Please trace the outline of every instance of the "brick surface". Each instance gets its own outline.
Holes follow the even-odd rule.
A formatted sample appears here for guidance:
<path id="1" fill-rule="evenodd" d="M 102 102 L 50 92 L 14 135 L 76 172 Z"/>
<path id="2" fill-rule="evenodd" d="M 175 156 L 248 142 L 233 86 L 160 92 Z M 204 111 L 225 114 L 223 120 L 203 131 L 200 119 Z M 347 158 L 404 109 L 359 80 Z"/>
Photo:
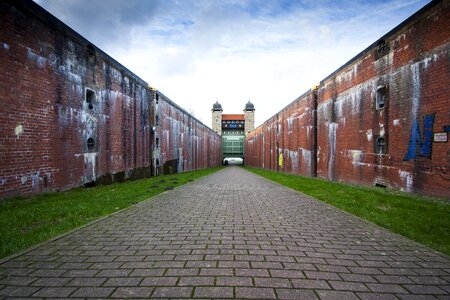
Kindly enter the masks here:
<path id="1" fill-rule="evenodd" d="M 0 298 L 22 297 L 179 298 L 299 299 L 429 299 L 450 297 L 450 261 L 448 257 L 340 211 L 304 195 L 265 180 L 238 167 L 229 167 L 219 172 L 158 196 L 146 202 L 37 248 L 27 254 L 12 259 L 0 265 Z M 64 263 L 56 263 L 63 257 L 50 255 L 65 249 L 80 249 L 84 259 L 76 262 L 71 255 Z M 99 257 L 122 257 L 124 262 L 110 261 Z M 325 253 L 334 255 L 333 260 Z M 185 244 L 180 242 L 192 239 Z"/>
<path id="2" fill-rule="evenodd" d="M 272 116 L 246 136 L 244 143 L 246 165 L 281 172 L 324 178 L 334 181 L 373 186 L 377 184 L 400 190 L 449 198 L 448 164 L 448 144 L 429 141 L 422 143 L 431 150 L 421 155 L 417 146 L 422 137 L 414 141 L 414 133 L 420 131 L 424 135 L 423 119 L 431 120 L 430 137 L 435 133 L 441 132 L 450 121 L 448 110 L 450 106 L 450 94 L 448 90 L 450 62 L 448 58 L 450 47 L 450 11 L 447 1 L 432 1 L 439 4 L 425 9 L 404 22 L 380 40 L 360 53 L 320 82 L 315 89 L 311 89 Z M 397 257 L 380 258 L 378 254 L 358 258 L 375 261 L 381 259 L 378 266 L 385 266 Z M 385 243 L 363 242 L 361 250 L 384 249 Z M 382 107 L 377 107 L 376 96 L 382 90 L 387 102 Z M 381 55 L 376 46 L 383 40 L 389 49 Z M 386 141 L 386 148 L 377 153 L 376 141 Z M 416 260 L 411 252 L 403 261 Z M 315 256 L 326 259 L 325 253 L 316 253 Z M 321 239 L 332 244 L 333 239 Z"/>

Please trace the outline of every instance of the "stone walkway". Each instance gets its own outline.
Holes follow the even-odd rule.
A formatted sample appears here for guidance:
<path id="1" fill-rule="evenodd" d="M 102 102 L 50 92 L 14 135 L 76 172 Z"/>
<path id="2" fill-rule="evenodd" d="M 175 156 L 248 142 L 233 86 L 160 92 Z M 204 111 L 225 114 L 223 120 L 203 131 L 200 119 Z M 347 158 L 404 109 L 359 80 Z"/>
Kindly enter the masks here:
<path id="1" fill-rule="evenodd" d="M 59 297 L 94 298 L 229 298 L 264 299 L 450 299 L 450 258 L 409 240 L 388 232 L 304 195 L 263 179 L 237 167 L 229 167 L 219 172 L 158 196 L 153 199 L 23 254 L 0 265 L 0 298 Z"/>

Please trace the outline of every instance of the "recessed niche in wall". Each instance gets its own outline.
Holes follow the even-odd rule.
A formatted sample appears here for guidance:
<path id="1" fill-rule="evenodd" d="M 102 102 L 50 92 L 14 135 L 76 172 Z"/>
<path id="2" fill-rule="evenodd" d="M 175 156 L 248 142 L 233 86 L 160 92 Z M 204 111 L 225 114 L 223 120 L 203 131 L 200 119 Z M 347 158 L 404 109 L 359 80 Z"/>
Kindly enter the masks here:
<path id="1" fill-rule="evenodd" d="M 92 138 L 88 138 L 86 143 L 87 147 L 87 150 L 90 152 L 95 152 L 96 145 L 95 142 L 94 138 L 90 137 Z"/>
<path id="2" fill-rule="evenodd" d="M 378 137 L 375 141 L 375 152 L 378 154 L 386 154 L 387 144 L 386 146 L 386 141 L 384 137 Z"/>
<path id="3" fill-rule="evenodd" d="M 389 47 L 387 41 L 383 39 L 380 39 L 377 44 L 376 55 L 376 59 L 378 59 L 382 57 L 389 53 Z"/>
<path id="4" fill-rule="evenodd" d="M 379 86 L 377 87 L 375 103 L 376 110 L 379 110 L 385 108 L 387 100 L 387 89 L 386 85 L 382 86 Z"/>
<path id="5" fill-rule="evenodd" d="M 89 109 L 93 109 L 96 102 L 96 98 L 95 91 L 91 89 L 87 88 L 86 87 L 85 94 L 85 101 L 87 102 L 88 106 Z"/>

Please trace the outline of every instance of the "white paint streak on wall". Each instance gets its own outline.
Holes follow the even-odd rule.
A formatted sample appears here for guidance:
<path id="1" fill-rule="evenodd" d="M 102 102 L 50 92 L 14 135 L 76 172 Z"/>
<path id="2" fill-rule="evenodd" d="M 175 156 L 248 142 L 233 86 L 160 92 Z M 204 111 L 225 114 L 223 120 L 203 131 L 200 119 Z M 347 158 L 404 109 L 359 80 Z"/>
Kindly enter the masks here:
<path id="1" fill-rule="evenodd" d="M 409 172 L 399 170 L 399 175 L 405 183 L 405 188 L 401 188 L 402 191 L 411 192 L 413 191 L 413 174 L 412 174 Z"/>
<path id="2" fill-rule="evenodd" d="M 40 56 L 34 52 L 29 48 L 27 48 L 27 55 L 28 59 L 32 60 L 35 64 L 37 68 L 42 69 L 45 67 L 47 59 L 41 56 Z"/>
<path id="3" fill-rule="evenodd" d="M 289 157 L 291 162 L 291 170 L 294 174 L 295 173 L 299 170 L 299 155 L 297 151 L 291 151 L 287 149 L 284 150 L 284 155 L 285 157 Z"/>
<path id="4" fill-rule="evenodd" d="M 23 125 L 17 125 L 15 128 L 15 134 L 17 138 L 19 138 L 21 134 L 22 134 L 24 130 Z"/>
<path id="5" fill-rule="evenodd" d="M 307 172 L 308 175 L 311 175 L 311 167 L 312 157 L 312 153 L 310 150 L 303 148 L 299 148 L 299 152 L 300 150 L 302 154 L 302 158 L 306 165 L 308 169 Z"/>
<path id="6" fill-rule="evenodd" d="M 412 107 L 411 111 L 413 120 L 417 120 L 419 114 L 420 104 L 420 92 L 421 94 L 420 85 L 420 62 L 418 62 L 411 65 L 412 79 L 413 88 L 412 103 Z"/>
<path id="7" fill-rule="evenodd" d="M 364 152 L 361 150 L 348 150 L 348 155 L 352 160 L 352 164 L 354 167 L 359 166 L 362 164 L 364 157 Z"/>
<path id="8" fill-rule="evenodd" d="M 380 132 L 380 136 L 383 137 L 384 137 L 385 133 L 384 124 L 380 123 L 379 122 Z"/>
<path id="9" fill-rule="evenodd" d="M 10 48 L 9 44 L 5 43 L 3 43 L 3 47 L 5 50 L 9 50 Z"/>
<path id="10" fill-rule="evenodd" d="M 400 123 L 400 119 L 395 119 L 394 118 L 393 123 L 394 126 L 398 126 Z"/>
<path id="11" fill-rule="evenodd" d="M 295 118 L 291 117 L 287 119 L 288 126 L 288 130 L 291 131 L 292 124 L 294 119 Z"/>
<path id="12" fill-rule="evenodd" d="M 366 135 L 369 142 L 371 141 L 373 136 L 373 132 L 372 129 L 370 129 L 366 131 Z"/>
<path id="13" fill-rule="evenodd" d="M 84 180 L 88 181 L 92 181 L 96 179 L 96 160 L 98 153 L 94 152 L 90 153 L 83 153 L 84 161 L 84 162 L 86 169 L 91 169 L 91 173 L 93 178 L 87 178 Z"/>
<path id="14" fill-rule="evenodd" d="M 328 175 L 329 179 L 333 179 L 336 150 L 336 136 L 338 124 L 336 123 L 330 123 L 328 126 L 328 138 L 329 148 L 328 169 Z"/>

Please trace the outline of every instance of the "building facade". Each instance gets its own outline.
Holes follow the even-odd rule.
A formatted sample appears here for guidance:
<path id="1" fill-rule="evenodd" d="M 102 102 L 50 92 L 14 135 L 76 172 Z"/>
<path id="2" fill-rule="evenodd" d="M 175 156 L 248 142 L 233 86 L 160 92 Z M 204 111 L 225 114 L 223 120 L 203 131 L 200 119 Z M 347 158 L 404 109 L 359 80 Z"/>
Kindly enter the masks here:
<path id="1" fill-rule="evenodd" d="M 433 1 L 378 40 L 347 63 L 321 81 L 319 85 L 301 96 L 245 137 L 246 165 L 309 176 L 315 176 L 335 181 L 397 189 L 405 191 L 450 198 L 450 149 L 448 139 L 450 125 L 450 1 Z"/>
<path id="2" fill-rule="evenodd" d="M 144 177 L 167 172 L 178 172 L 221 165 L 220 136 L 166 97 L 160 92 L 150 88 L 146 82 L 32 1 L 20 0 L 2 0 L 0 7 L 0 199 L 9 197 L 69 189 L 74 187 Z"/>
<path id="3" fill-rule="evenodd" d="M 253 130 L 255 121 L 254 117 L 255 107 L 249 100 L 244 109 L 244 114 L 223 114 L 222 106 L 217 102 L 213 104 L 212 113 L 212 126 L 213 130 L 222 136 L 222 159 L 231 158 L 236 158 L 245 159 L 244 143 L 245 135 Z"/>

